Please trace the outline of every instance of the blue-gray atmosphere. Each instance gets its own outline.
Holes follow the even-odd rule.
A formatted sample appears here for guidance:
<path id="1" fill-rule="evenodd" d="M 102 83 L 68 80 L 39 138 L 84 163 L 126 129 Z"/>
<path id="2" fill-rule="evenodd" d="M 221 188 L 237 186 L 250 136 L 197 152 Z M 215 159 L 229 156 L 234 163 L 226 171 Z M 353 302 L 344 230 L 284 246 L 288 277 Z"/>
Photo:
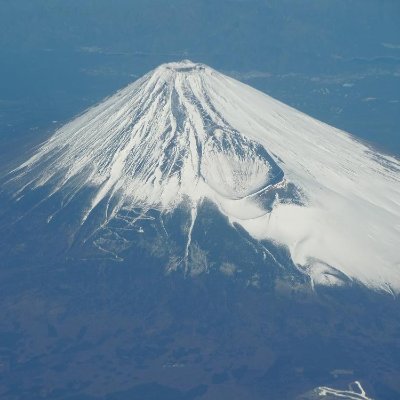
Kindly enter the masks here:
<path id="1" fill-rule="evenodd" d="M 400 2 L 395 0 L 79 0 L 0 0 L 0 399 L 131 400 L 305 400 L 330 399 L 400 400 L 400 200 Z"/>

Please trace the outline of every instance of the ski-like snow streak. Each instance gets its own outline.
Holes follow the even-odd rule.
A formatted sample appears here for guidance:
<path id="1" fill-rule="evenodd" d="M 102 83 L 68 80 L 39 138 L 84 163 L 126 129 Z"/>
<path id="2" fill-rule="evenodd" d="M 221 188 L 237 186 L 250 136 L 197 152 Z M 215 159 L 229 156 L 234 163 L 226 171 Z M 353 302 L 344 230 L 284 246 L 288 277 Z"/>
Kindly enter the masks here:
<path id="1" fill-rule="evenodd" d="M 353 279 L 375 289 L 400 292 L 400 164 L 398 160 L 375 152 L 346 133 L 320 122 L 204 65 L 185 61 L 161 66 L 61 128 L 26 162 L 12 172 L 21 185 L 18 196 L 37 187 L 49 185 L 53 188 L 51 193 L 62 192 L 67 203 L 84 188 L 95 188 L 95 194 L 82 212 L 82 223 L 100 203 L 107 203 L 107 220 L 116 215 L 121 208 L 138 207 L 172 210 L 184 201 L 195 207 L 203 197 L 215 202 L 232 223 L 238 223 L 257 239 L 268 239 L 287 246 L 295 263 L 311 276 L 313 284 L 342 284 L 343 278 Z"/>

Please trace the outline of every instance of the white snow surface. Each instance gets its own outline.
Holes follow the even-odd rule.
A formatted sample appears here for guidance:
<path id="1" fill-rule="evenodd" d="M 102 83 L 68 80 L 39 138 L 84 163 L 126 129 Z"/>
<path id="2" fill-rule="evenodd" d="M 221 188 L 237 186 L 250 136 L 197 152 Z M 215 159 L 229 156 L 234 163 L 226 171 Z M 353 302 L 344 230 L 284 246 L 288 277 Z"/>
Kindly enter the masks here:
<path id="1" fill-rule="evenodd" d="M 201 64 L 184 61 L 177 63 L 164 64 L 59 129 L 31 158 L 14 171 L 15 178 L 26 182 L 18 193 L 48 184 L 53 187 L 52 193 L 63 191 L 67 203 L 85 187 L 95 188 L 95 193 L 82 215 L 82 224 L 100 202 L 107 202 L 106 221 L 114 217 L 121 208 L 140 207 L 168 212 L 183 202 L 190 202 L 193 208 L 205 198 L 213 201 L 232 223 L 238 223 L 257 240 L 267 239 L 288 247 L 293 260 L 299 268 L 309 275 L 313 284 L 335 285 L 342 284 L 341 274 L 374 289 L 400 293 L 400 162 L 395 158 L 377 153 L 348 134 L 316 120 L 250 87 Z M 260 201 L 260 194 L 277 190 L 292 183 L 302 195 L 302 203 L 280 200 L 278 195 L 269 211 Z"/>

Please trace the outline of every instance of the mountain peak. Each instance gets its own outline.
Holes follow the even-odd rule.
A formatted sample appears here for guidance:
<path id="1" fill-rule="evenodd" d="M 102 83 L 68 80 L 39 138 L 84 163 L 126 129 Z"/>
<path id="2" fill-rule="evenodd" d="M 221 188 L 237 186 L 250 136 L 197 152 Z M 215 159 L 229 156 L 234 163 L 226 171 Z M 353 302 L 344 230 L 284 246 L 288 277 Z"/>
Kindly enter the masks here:
<path id="1" fill-rule="evenodd" d="M 173 71 L 179 73 L 189 73 L 205 71 L 207 67 L 209 70 L 209 67 L 203 64 L 199 63 L 192 62 L 191 60 L 182 60 L 182 61 L 163 64 L 157 69 L 162 70 L 166 70 Z"/>
<path id="2" fill-rule="evenodd" d="M 341 285 L 344 278 L 359 281 L 368 286 L 388 291 L 400 291 L 400 257 L 397 247 L 400 229 L 393 221 L 400 221 L 400 164 L 398 160 L 374 152 L 347 134 L 318 121 L 204 65 L 186 61 L 164 64 L 61 128 L 27 161 L 12 173 L 21 186 L 15 195 L 20 198 L 28 191 L 40 187 L 50 187 L 49 197 L 57 193 L 65 198 L 63 206 L 89 188 L 93 194 L 82 207 L 81 224 L 85 223 L 95 209 L 105 207 L 104 226 L 125 209 L 152 209 L 167 213 L 185 202 L 192 208 L 192 228 L 198 204 L 204 199 L 212 200 L 232 224 L 238 224 L 257 240 L 269 240 L 286 246 L 294 262 L 316 284 Z"/>

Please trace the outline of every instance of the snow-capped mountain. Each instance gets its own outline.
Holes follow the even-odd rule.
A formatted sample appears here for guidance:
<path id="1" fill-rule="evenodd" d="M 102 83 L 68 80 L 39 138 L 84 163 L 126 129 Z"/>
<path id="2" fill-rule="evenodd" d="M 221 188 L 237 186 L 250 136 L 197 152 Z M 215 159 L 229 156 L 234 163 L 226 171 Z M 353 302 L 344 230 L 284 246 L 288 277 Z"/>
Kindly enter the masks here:
<path id="1" fill-rule="evenodd" d="M 67 206 L 84 191 L 91 190 L 80 213 L 80 224 L 85 225 L 92 214 L 101 206 L 103 215 L 100 225 L 105 226 L 125 210 L 154 210 L 165 213 L 173 212 L 183 203 L 191 209 L 187 235 L 188 249 L 198 208 L 205 199 L 211 201 L 229 221 L 242 227 L 257 241 L 268 241 L 287 247 L 294 263 L 311 278 L 312 284 L 341 285 L 343 276 L 372 288 L 399 293 L 400 287 L 400 162 L 394 158 L 375 152 L 346 133 L 318 121 L 204 65 L 184 61 L 162 65 L 61 128 L 24 163 L 12 172 L 11 183 L 18 185 L 14 195 L 18 200 L 37 188 L 48 188 L 46 199 L 59 194 L 63 199 L 60 208 Z M 48 217 L 49 224 L 55 214 Z"/>

